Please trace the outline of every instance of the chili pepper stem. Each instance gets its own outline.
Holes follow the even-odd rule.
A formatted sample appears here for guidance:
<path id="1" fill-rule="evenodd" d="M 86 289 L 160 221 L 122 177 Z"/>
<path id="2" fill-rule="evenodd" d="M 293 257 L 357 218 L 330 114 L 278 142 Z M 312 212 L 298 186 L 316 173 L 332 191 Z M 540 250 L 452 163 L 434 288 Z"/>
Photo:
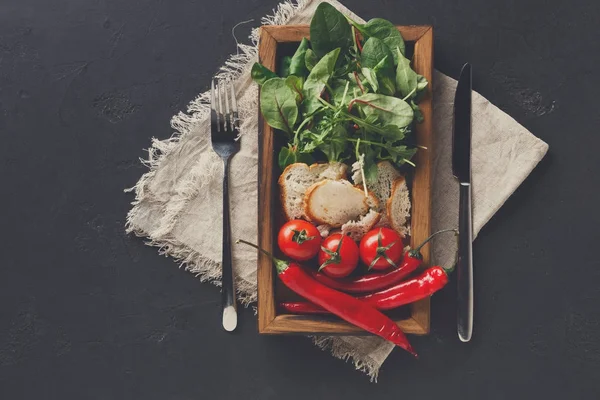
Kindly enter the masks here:
<path id="1" fill-rule="evenodd" d="M 420 252 L 421 248 L 423 247 L 436 236 L 439 234 L 449 232 L 454 232 L 456 236 L 458 233 L 456 229 L 445 229 L 436 232 L 432 234 L 413 250 L 412 251 L 416 252 Z"/>
<path id="2" fill-rule="evenodd" d="M 237 239 L 239 240 L 236 240 L 236 244 L 242 243 L 250 246 L 255 248 L 266 255 L 271 258 L 275 266 L 278 273 L 278 274 L 283 272 L 288 268 L 289 264 L 289 262 L 279 259 L 275 257 L 269 252 L 250 242 L 241 239 Z"/>

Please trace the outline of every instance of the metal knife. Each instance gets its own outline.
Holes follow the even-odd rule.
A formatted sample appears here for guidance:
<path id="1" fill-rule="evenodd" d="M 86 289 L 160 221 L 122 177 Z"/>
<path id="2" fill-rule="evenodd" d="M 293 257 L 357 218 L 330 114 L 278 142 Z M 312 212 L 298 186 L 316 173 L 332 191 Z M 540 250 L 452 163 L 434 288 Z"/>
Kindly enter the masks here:
<path id="1" fill-rule="evenodd" d="M 472 210 L 471 187 L 471 113 L 472 75 L 471 66 L 468 62 L 462 68 L 455 95 L 454 106 L 453 144 L 452 162 L 453 174 L 460 184 L 459 209 L 459 236 L 457 270 L 457 330 L 459 338 L 462 342 L 467 342 L 471 339 L 473 326 L 473 274 L 472 251 Z"/>

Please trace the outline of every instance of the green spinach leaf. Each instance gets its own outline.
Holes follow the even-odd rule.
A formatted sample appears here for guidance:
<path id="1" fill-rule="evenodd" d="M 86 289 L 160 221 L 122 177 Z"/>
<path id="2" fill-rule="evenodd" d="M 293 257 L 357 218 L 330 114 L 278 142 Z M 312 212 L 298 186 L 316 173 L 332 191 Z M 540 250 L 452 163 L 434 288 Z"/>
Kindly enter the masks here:
<path id="1" fill-rule="evenodd" d="M 338 48 L 324 55 L 310 72 L 304 84 L 303 88 L 305 108 L 306 112 L 310 114 L 316 110 L 320 104 L 318 100 L 326 85 L 333 73 L 336 61 L 341 50 Z"/>
<path id="2" fill-rule="evenodd" d="M 373 69 L 379 81 L 380 93 L 391 96 L 395 94 L 396 90 L 394 75 L 393 65 L 390 61 L 391 59 L 386 55 Z"/>
<path id="3" fill-rule="evenodd" d="M 288 76 L 290 73 L 291 56 L 286 56 L 282 58 L 281 63 L 279 66 L 278 73 L 279 76 L 284 78 Z"/>
<path id="4" fill-rule="evenodd" d="M 291 135 L 298 116 L 298 109 L 294 92 L 286 84 L 284 78 L 273 78 L 266 81 L 262 86 L 260 93 L 260 106 L 261 112 L 267 123 L 273 128 L 282 130 Z"/>
<path id="5" fill-rule="evenodd" d="M 311 45 L 317 57 L 321 57 L 339 47 L 345 54 L 353 43 L 351 27 L 345 16 L 329 3 L 324 2 L 319 4 L 311 21 L 310 28 Z"/>
<path id="6" fill-rule="evenodd" d="M 279 153 L 278 158 L 278 162 L 279 166 L 282 171 L 288 166 L 295 163 L 305 163 L 309 165 L 314 162 L 314 158 L 309 154 L 300 152 L 290 145 L 287 147 L 282 147 Z"/>
<path id="7" fill-rule="evenodd" d="M 390 21 L 380 18 L 375 18 L 370 20 L 365 24 L 358 24 L 354 21 L 353 24 L 365 38 L 369 38 L 373 37 L 382 40 L 387 45 L 389 50 L 399 48 L 403 55 L 405 51 L 405 44 L 401 34 L 395 26 Z M 396 54 L 392 54 L 394 61 L 394 65 L 398 62 Z"/>
<path id="8" fill-rule="evenodd" d="M 291 59 L 290 68 L 290 75 L 294 75 L 300 77 L 306 77 L 309 71 L 308 70 L 305 62 L 306 52 L 309 48 L 309 41 L 305 38 L 303 38 L 298 48 L 294 54 Z"/>
<path id="9" fill-rule="evenodd" d="M 410 105 L 401 99 L 395 97 L 372 93 L 367 93 L 354 99 L 351 103 L 356 105 L 368 116 L 375 115 L 383 125 L 394 125 L 400 128 L 406 127 L 412 122 L 414 114 Z"/>
<path id="10" fill-rule="evenodd" d="M 261 86 L 269 79 L 277 77 L 276 74 L 259 63 L 254 63 L 251 70 L 251 76 L 254 81 Z"/>
<path id="11" fill-rule="evenodd" d="M 312 71 L 312 70 L 318 61 L 318 57 L 316 55 L 312 50 L 313 49 L 307 49 L 305 53 L 305 65 L 308 71 Z"/>
<path id="12" fill-rule="evenodd" d="M 372 91 L 376 93 L 379 89 L 379 85 L 376 73 L 373 69 L 365 67 L 362 67 L 361 71 L 368 83 L 371 87 Z"/>
<path id="13" fill-rule="evenodd" d="M 399 49 L 396 49 L 397 54 L 398 58 L 398 64 L 396 70 L 396 86 L 402 98 L 409 96 L 412 98 L 416 96 L 418 88 L 418 77 L 416 72 L 411 68 L 410 64 L 410 60 L 406 58 L 401 54 Z"/>
<path id="14" fill-rule="evenodd" d="M 304 79 L 300 77 L 293 75 L 289 75 L 285 80 L 286 85 L 294 91 L 297 103 L 301 103 L 303 99 L 303 89 Z"/>
<path id="15" fill-rule="evenodd" d="M 393 56 L 388 46 L 381 40 L 372 36 L 365 42 L 361 56 L 361 67 L 374 68 L 381 62 L 383 61 L 386 63 L 379 68 L 393 68 Z"/>
<path id="16" fill-rule="evenodd" d="M 418 105 L 411 98 L 410 102 L 411 108 L 412 108 L 414 113 L 415 119 L 417 122 L 421 123 L 424 119 L 423 115 Z"/>

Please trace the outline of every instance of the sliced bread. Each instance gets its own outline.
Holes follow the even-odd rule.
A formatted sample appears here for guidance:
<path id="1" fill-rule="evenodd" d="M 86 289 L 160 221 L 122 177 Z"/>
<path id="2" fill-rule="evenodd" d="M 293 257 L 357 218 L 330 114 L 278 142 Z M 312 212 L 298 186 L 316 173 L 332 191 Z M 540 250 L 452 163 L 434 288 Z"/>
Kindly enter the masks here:
<path id="1" fill-rule="evenodd" d="M 303 163 L 295 163 L 288 166 L 281 175 L 278 181 L 280 188 L 282 206 L 285 214 L 288 220 L 305 217 L 303 204 L 306 191 L 312 185 L 326 179 L 343 179 L 346 177 L 347 165 L 342 163 L 313 164 L 309 166 Z"/>
<path id="2" fill-rule="evenodd" d="M 373 209 L 372 209 L 365 215 L 361 216 L 358 220 L 354 220 L 347 222 L 341 226 L 341 230 L 343 234 L 349 236 L 356 241 L 360 241 L 365 234 L 375 227 L 379 220 L 381 216 L 381 214 Z"/>
<path id="3" fill-rule="evenodd" d="M 391 227 L 398 232 L 407 237 L 410 233 L 410 228 L 409 224 L 411 204 L 408 187 L 404 177 L 399 177 L 394 180 L 391 191 L 391 195 L 386 204 L 386 213 Z"/>
<path id="4" fill-rule="evenodd" d="M 369 204 L 373 202 L 374 196 L 365 197 L 364 192 L 354 186 L 348 180 L 334 180 L 328 179 L 316 183 L 307 189 L 305 196 L 304 207 L 304 213 L 309 220 L 319 224 L 326 224 L 332 227 L 340 227 L 347 222 L 351 220 L 355 220 L 361 216 L 366 214 L 371 208 Z"/>

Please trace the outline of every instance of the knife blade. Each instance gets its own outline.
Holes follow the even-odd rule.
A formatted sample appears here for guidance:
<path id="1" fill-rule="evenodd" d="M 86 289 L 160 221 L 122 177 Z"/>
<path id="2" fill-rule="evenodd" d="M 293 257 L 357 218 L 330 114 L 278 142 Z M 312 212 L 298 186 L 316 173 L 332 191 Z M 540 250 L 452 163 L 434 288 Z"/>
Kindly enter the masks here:
<path id="1" fill-rule="evenodd" d="M 462 68 L 454 99 L 454 113 L 452 163 L 453 174 L 460 184 L 459 195 L 459 228 L 457 272 L 457 331 L 460 341 L 467 342 L 471 339 L 473 326 L 473 273 L 472 250 L 472 211 L 471 188 L 471 122 L 472 68 L 468 62 Z"/>

